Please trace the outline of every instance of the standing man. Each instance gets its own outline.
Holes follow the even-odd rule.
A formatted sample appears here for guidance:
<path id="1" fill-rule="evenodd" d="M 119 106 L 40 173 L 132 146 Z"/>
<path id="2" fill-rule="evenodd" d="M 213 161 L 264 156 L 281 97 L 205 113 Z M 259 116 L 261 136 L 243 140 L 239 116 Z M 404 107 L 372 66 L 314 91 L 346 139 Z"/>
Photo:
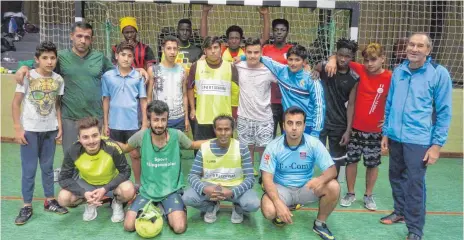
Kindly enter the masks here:
<path id="1" fill-rule="evenodd" d="M 331 77 L 328 76 L 325 67 L 326 63 L 319 63 L 315 68 L 316 71 L 320 71 L 320 76 L 324 91 L 326 107 L 326 114 L 324 128 L 320 135 L 320 139 L 323 144 L 329 143 L 329 152 L 337 167 L 337 178 L 339 174 L 341 166 L 345 166 L 345 162 L 347 151 L 346 145 L 348 144 L 352 130 L 352 125 L 357 88 L 359 80 L 359 75 L 354 72 L 349 66 L 357 51 L 358 47 L 357 42 L 343 38 L 337 41 L 336 63 L 337 65 L 337 73 Z"/>
<path id="2" fill-rule="evenodd" d="M 238 74 L 236 68 L 230 63 L 222 60 L 220 54 L 220 39 L 217 37 L 208 37 L 204 40 L 202 48 L 206 56 L 205 60 L 200 60 L 193 64 L 188 77 L 188 94 L 189 104 L 191 108 L 190 118 L 198 121 L 198 123 L 194 132 L 194 140 L 207 140 L 215 137 L 213 122 L 214 117 L 223 114 L 231 115 L 231 86 L 232 82 L 238 83 Z M 197 101 L 194 100 L 194 87 L 197 86 Z"/>
<path id="3" fill-rule="evenodd" d="M 376 203 L 373 196 L 373 191 L 378 175 L 378 167 L 381 163 L 381 125 L 383 121 L 386 100 L 391 80 L 391 72 L 382 68 L 386 58 L 384 49 L 379 43 L 371 43 L 361 52 L 364 59 L 364 65 L 354 62 L 350 62 L 349 66 L 361 77 L 356 96 L 354 115 L 351 137 L 347 148 L 346 169 L 347 193 L 340 201 L 340 205 L 344 207 L 350 207 L 355 200 L 355 185 L 358 166 L 358 162 L 363 158 L 364 165 L 366 168 L 366 187 L 363 199 L 364 203 L 364 207 L 372 211 L 377 209 Z M 327 73 L 330 75 L 337 69 L 336 56 L 332 56 L 326 66 Z"/>
<path id="4" fill-rule="evenodd" d="M 325 113 L 325 105 L 323 88 L 319 80 L 313 80 L 309 72 L 303 70 L 308 53 L 304 47 L 300 45 L 294 45 L 287 53 L 288 65 L 284 65 L 267 57 L 261 57 L 260 59 L 263 64 L 276 76 L 283 96 L 282 100 L 283 106 L 283 110 L 287 110 L 290 106 L 297 106 L 305 111 L 306 120 L 305 133 L 309 134 L 315 137 L 319 138 L 319 135 L 323 128 Z M 245 61 L 246 57 L 242 56 L 240 60 Z"/>
<path id="5" fill-rule="evenodd" d="M 430 55 L 432 48 L 431 38 L 426 33 L 414 33 L 409 39 L 406 50 L 407 54 L 407 60 L 394 70 L 385 110 L 385 121 L 383 128 L 382 149 L 389 150 L 390 158 L 389 175 L 394 201 L 394 212 L 381 219 L 381 223 L 390 224 L 405 221 L 409 232 L 407 238 L 409 240 L 422 240 L 426 204 L 425 175 L 427 166 L 434 164 L 439 157 L 441 148 L 446 142 L 451 119 L 452 87 L 452 82 L 449 72 L 443 66 L 433 63 Z"/>
<path id="6" fill-rule="evenodd" d="M 248 38 L 245 43 L 245 52 L 246 60 L 235 65 L 237 69 L 241 88 L 239 101 L 237 129 L 240 143 L 248 146 L 251 155 L 251 159 L 253 166 L 254 174 L 258 176 L 258 172 L 254 168 L 254 159 L 255 151 L 259 153 L 260 160 L 264 149 L 273 138 L 273 128 L 274 124 L 273 120 L 270 100 L 271 96 L 271 84 L 277 82 L 275 76 L 259 61 L 262 54 L 262 49 L 259 38 Z"/>
<path id="7" fill-rule="evenodd" d="M 179 50 L 179 41 L 176 37 L 168 35 L 164 38 L 162 46 L 163 54 L 165 57 L 161 62 L 148 70 L 150 77 L 148 88 L 148 102 L 155 100 L 161 100 L 168 104 L 170 110 L 168 122 L 168 127 L 188 132 L 190 129 L 190 125 L 187 111 L 188 109 L 187 86 L 187 73 L 181 64 L 177 64 L 175 61 Z"/>
<path id="8" fill-rule="evenodd" d="M 256 193 L 252 188 L 254 184 L 253 169 L 249 152 L 246 145 L 241 144 L 236 140 L 232 138 L 235 124 L 233 118 L 227 115 L 218 115 L 213 121 L 214 130 L 217 138 L 203 143 L 197 154 L 188 178 L 191 188 L 187 190 L 183 198 L 186 205 L 194 207 L 205 213 L 204 217 L 204 221 L 208 223 L 214 223 L 217 219 L 216 214 L 220 207 L 220 201 L 229 201 L 233 203 L 231 222 L 237 224 L 243 222 L 243 217 L 244 213 L 255 212 L 259 209 L 259 200 Z"/>
<path id="9" fill-rule="evenodd" d="M 113 68 L 112 63 L 100 52 L 90 48 L 93 37 L 93 28 L 89 23 L 83 22 L 77 22 L 72 25 L 70 37 L 73 45 L 72 49 L 67 49 L 58 51 L 58 60 L 55 72 L 59 74 L 63 77 L 65 84 L 64 94 L 62 100 L 62 126 L 63 130 L 62 143 L 64 153 L 78 138 L 77 120 L 82 118 L 91 116 L 102 120 L 103 116 L 101 85 L 101 76 L 107 71 Z M 23 66 L 17 72 L 15 78 L 16 82 L 22 85 L 24 77 L 29 77 L 29 67 Z M 138 71 L 148 80 L 148 73 L 143 69 L 137 68 Z"/>
<path id="10" fill-rule="evenodd" d="M 138 28 L 136 20 L 134 17 L 124 17 L 120 19 L 120 30 L 123 35 L 125 40 L 128 44 L 133 46 L 134 50 L 134 60 L 132 66 L 135 68 L 141 68 L 148 69 L 152 64 L 156 62 L 155 56 L 152 50 L 148 45 L 144 44 L 137 39 L 138 33 Z M 113 64 L 117 65 L 117 60 L 115 56 L 117 48 L 117 44 L 112 47 L 112 60 Z"/>
<path id="11" fill-rule="evenodd" d="M 284 127 L 285 133 L 272 141 L 266 148 L 261 163 L 260 168 L 262 172 L 263 183 L 265 192 L 261 201 L 261 206 L 262 212 L 265 218 L 272 221 L 275 225 L 280 226 L 293 223 L 292 216 L 289 207 L 299 204 L 304 204 L 319 201 L 319 210 L 313 226 L 313 231 L 323 239 L 335 239 L 331 232 L 326 225 L 326 221 L 328 217 L 334 209 L 337 203 L 339 195 L 340 187 L 338 183 L 334 178 L 336 177 L 336 169 L 333 161 L 324 145 L 316 138 L 304 133 L 306 116 L 304 111 L 300 108 L 294 106 L 287 109 L 284 115 Z M 314 168 L 316 165 L 320 168 L 322 172 L 320 176 L 313 178 Z"/>
<path id="12" fill-rule="evenodd" d="M 242 41 L 243 37 L 243 30 L 240 26 L 232 25 L 227 28 L 226 32 L 227 42 L 227 46 L 221 46 L 221 56 L 224 61 L 233 62 L 235 57 L 244 55 L 245 53 L 241 46 Z M 262 35 L 260 41 L 262 45 L 267 42 L 269 38 L 270 33 L 269 28 L 270 16 L 269 11 L 267 7 L 262 7 L 257 9 L 263 19 L 263 28 Z M 202 10 L 201 25 L 200 29 L 201 35 L 204 39 L 208 34 L 208 12 L 212 9 L 213 5 L 202 5 Z M 239 86 L 232 82 L 232 116 L 237 120 L 237 112 L 239 104 Z"/>
<path id="13" fill-rule="evenodd" d="M 272 31 L 274 40 L 274 44 L 267 44 L 263 46 L 263 56 L 266 56 L 282 64 L 287 65 L 287 52 L 293 45 L 287 43 L 287 38 L 289 31 L 289 22 L 285 19 L 274 19 L 272 22 Z M 273 82 L 271 90 L 271 106 L 273 114 L 274 125 L 273 132 L 273 136 L 275 139 L 277 132 L 277 127 L 280 126 L 280 132 L 284 131 L 283 130 L 283 125 L 282 121 L 283 117 L 282 99 L 282 95 L 277 84 Z"/>

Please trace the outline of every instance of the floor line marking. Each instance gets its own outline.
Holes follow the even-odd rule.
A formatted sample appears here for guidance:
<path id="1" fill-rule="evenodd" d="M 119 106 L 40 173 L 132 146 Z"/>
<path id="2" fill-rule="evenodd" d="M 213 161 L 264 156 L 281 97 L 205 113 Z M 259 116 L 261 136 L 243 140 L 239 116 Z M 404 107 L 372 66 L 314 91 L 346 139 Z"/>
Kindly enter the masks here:
<path id="1" fill-rule="evenodd" d="M 382 214 L 388 214 L 392 212 L 394 210 L 382 210 L 372 211 L 365 209 L 336 209 L 332 212 L 347 213 L 361 213 Z M 464 212 L 456 212 L 436 211 L 427 211 L 426 214 L 429 215 L 439 215 L 458 216 L 464 216 Z M 18 201 L 22 200 L 22 197 L 16 196 L 0 196 L 1 200 L 14 200 Z M 303 207 L 298 210 L 295 211 L 300 211 L 317 212 L 319 208 L 311 208 Z M 44 198 L 34 198 L 33 201 L 43 201 L 46 199 Z M 231 205 L 221 205 L 221 208 L 230 208 L 233 206 Z"/>

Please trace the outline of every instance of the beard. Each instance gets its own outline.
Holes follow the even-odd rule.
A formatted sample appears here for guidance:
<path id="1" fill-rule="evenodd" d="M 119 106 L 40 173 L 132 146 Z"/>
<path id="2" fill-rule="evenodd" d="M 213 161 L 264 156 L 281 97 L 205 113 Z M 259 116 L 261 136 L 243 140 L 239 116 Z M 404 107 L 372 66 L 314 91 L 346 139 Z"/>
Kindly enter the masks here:
<path id="1" fill-rule="evenodd" d="M 150 127 L 151 131 L 154 135 L 158 135 L 159 136 L 165 134 L 167 129 L 166 127 L 164 128 L 163 129 L 161 133 L 156 132 L 154 128 Z"/>

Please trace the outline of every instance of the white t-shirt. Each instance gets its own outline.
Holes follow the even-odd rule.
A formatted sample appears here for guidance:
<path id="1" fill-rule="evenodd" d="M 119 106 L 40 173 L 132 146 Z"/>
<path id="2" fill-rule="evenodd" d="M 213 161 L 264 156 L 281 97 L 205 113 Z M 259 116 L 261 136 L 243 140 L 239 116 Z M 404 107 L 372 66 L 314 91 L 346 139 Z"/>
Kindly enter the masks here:
<path id="1" fill-rule="evenodd" d="M 154 77 L 153 100 L 159 100 L 164 101 L 169 107 L 169 120 L 173 120 L 181 118 L 184 118 L 185 111 L 183 103 L 183 83 L 186 78 L 186 73 L 184 69 L 180 64 L 176 64 L 173 68 L 168 68 L 163 66 L 161 63 L 157 65 L 153 66 Z"/>
<path id="2" fill-rule="evenodd" d="M 235 65 L 238 71 L 239 79 L 240 93 L 239 97 L 238 116 L 258 121 L 273 121 L 270 99 L 271 97 L 271 82 L 277 82 L 277 80 L 273 74 L 263 65 L 259 68 L 249 68 L 245 60 Z"/>
<path id="3" fill-rule="evenodd" d="M 22 105 L 21 121 L 24 131 L 39 132 L 53 131 L 58 129 L 58 123 L 55 106 L 57 97 L 64 95 L 64 79 L 58 74 L 53 72 L 51 77 L 43 77 L 34 70 L 30 70 L 30 79 L 25 78 L 23 86 L 17 84 L 15 92 L 22 93 L 24 94 Z"/>

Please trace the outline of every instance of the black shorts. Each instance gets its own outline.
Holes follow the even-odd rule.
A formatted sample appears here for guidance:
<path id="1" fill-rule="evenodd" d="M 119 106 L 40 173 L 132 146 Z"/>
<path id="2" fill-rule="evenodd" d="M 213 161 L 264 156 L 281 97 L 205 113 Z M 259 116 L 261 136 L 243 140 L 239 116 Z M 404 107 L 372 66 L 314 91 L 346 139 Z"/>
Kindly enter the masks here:
<path id="1" fill-rule="evenodd" d="M 340 143 L 342 137 L 345 132 L 345 130 L 330 130 L 324 129 L 320 134 L 320 140 L 326 147 L 327 140 L 328 138 L 329 152 L 333 160 L 344 160 L 346 157 L 347 151 L 347 147 L 345 146 L 341 146 Z"/>
<path id="2" fill-rule="evenodd" d="M 193 136 L 195 141 L 200 140 L 207 140 L 211 139 L 216 138 L 216 137 L 213 126 L 212 124 L 201 124 L 197 123 L 195 127 L 196 127 L 195 131 L 194 132 L 194 136 Z"/>
<path id="3" fill-rule="evenodd" d="M 283 113 L 284 113 L 282 104 L 272 103 L 271 106 L 271 108 L 273 116 L 274 125 L 273 134 L 273 138 L 275 138 L 277 133 L 277 128 L 280 124 L 280 131 L 282 135 L 283 129 Z"/>
<path id="4" fill-rule="evenodd" d="M 123 143 L 127 143 L 128 139 L 137 132 L 140 130 L 120 130 L 110 129 L 110 138 L 115 141 Z"/>
<path id="5" fill-rule="evenodd" d="M 369 168 L 376 167 L 381 164 L 381 143 L 382 137 L 381 133 L 373 133 L 365 132 L 353 129 L 348 147 L 348 150 L 346 162 L 349 163 L 355 163 L 360 161 L 362 155 L 364 162 L 364 166 Z"/>

